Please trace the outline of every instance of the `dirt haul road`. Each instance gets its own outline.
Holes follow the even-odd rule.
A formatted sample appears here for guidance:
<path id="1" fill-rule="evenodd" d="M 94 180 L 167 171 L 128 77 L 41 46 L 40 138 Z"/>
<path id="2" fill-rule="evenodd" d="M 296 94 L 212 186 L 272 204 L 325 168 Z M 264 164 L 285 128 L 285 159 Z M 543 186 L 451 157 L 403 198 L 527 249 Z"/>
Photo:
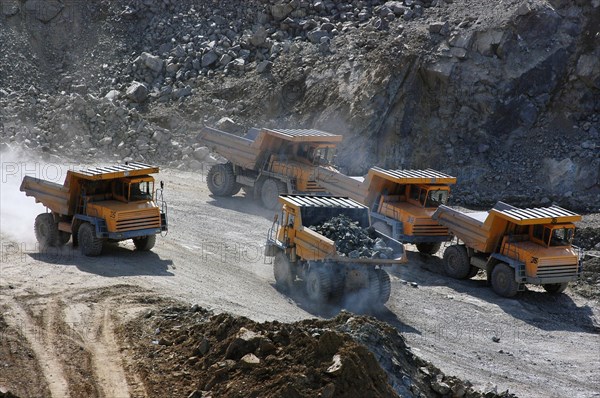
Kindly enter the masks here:
<path id="1" fill-rule="evenodd" d="M 159 239 L 153 252 L 137 253 L 129 242 L 108 246 L 101 257 L 85 258 L 69 245 L 61 250 L 38 252 L 33 239 L 33 218 L 44 208 L 28 204 L 34 200 L 23 197 L 15 202 L 6 190 L 18 190 L 18 184 L 2 183 L 2 258 L 0 273 L 0 296 L 3 314 L 11 340 L 10 352 L 23 348 L 33 360 L 26 375 L 10 366 L 10 359 L 0 359 L 0 388 L 10 388 L 16 374 L 38 386 L 28 396 L 145 396 L 144 386 L 137 375 L 128 371 L 128 350 L 115 339 L 114 328 L 162 296 L 199 304 L 205 308 L 246 316 L 258 321 L 271 320 L 291 321 L 335 314 L 340 308 L 316 309 L 307 304 L 300 293 L 288 297 L 275 290 L 271 266 L 262 255 L 262 249 L 273 215 L 241 194 L 231 198 L 211 198 L 201 175 L 168 170 L 159 176 L 166 182 L 165 197 L 169 205 L 170 230 L 167 236 Z M 410 264 L 392 272 L 392 294 L 387 307 L 375 315 L 400 330 L 415 352 L 449 374 L 471 381 L 481 390 L 494 386 L 527 397 L 594 397 L 600 390 L 600 304 L 570 293 L 554 297 L 534 288 L 515 300 L 499 298 L 486 286 L 482 277 L 467 281 L 454 281 L 443 275 L 440 257 L 422 257 L 409 245 Z M 28 226 L 29 232 L 21 236 L 14 229 L 15 223 Z"/>

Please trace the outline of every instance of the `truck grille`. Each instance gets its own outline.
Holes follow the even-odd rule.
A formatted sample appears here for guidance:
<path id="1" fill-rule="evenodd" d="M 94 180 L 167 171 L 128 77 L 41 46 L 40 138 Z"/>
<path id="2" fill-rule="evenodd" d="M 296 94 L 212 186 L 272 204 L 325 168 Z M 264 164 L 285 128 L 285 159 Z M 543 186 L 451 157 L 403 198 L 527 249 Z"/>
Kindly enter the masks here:
<path id="1" fill-rule="evenodd" d="M 421 235 L 440 236 L 449 234 L 448 228 L 440 225 L 415 225 L 413 228 L 414 235 Z"/>
<path id="2" fill-rule="evenodd" d="M 578 265 L 576 257 L 568 258 L 559 257 L 553 258 L 540 259 L 538 262 L 537 273 L 537 277 L 567 277 L 576 276 L 578 273 Z"/>
<path id="3" fill-rule="evenodd" d="M 310 192 L 325 192 L 325 189 L 317 184 L 315 181 L 307 181 L 306 189 Z"/>
<path id="4" fill-rule="evenodd" d="M 147 209 L 128 212 L 120 212 L 117 214 L 116 225 L 116 231 L 121 232 L 135 230 L 155 228 L 160 228 L 161 226 L 160 214 L 158 208 L 150 208 L 152 209 Z"/>

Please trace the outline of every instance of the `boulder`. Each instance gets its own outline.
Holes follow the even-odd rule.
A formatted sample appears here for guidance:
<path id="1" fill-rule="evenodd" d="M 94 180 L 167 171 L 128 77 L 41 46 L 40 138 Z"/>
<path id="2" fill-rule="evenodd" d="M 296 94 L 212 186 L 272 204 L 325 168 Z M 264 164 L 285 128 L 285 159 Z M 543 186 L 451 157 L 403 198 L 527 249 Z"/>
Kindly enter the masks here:
<path id="1" fill-rule="evenodd" d="M 145 101 L 148 95 L 148 90 L 146 86 L 142 83 L 135 81 L 134 80 L 129 87 L 126 92 L 126 96 L 133 102 L 138 103 Z"/>
<path id="2" fill-rule="evenodd" d="M 119 98 L 120 92 L 117 90 L 111 90 L 103 97 L 111 102 L 114 101 Z"/>
<path id="3" fill-rule="evenodd" d="M 273 65 L 274 64 L 270 61 L 265 60 L 263 61 L 262 61 L 258 64 L 256 69 L 259 74 L 261 74 L 270 71 Z"/>
<path id="4" fill-rule="evenodd" d="M 202 60 L 201 63 L 202 67 L 207 67 L 211 65 L 216 62 L 219 58 L 218 54 L 214 51 L 210 50 L 202 56 Z"/>
<path id="5" fill-rule="evenodd" d="M 142 61 L 145 66 L 153 71 L 158 73 L 162 71 L 164 63 L 164 61 L 159 57 L 146 52 L 143 52 L 140 57 Z"/>
<path id="6" fill-rule="evenodd" d="M 199 147 L 194 150 L 192 155 L 195 159 L 199 161 L 203 161 L 210 153 L 210 152 L 209 148 L 205 147 Z"/>
<path id="7" fill-rule="evenodd" d="M 54 0 L 28 0 L 25 4 L 25 8 L 27 12 L 35 16 L 39 20 L 46 23 L 50 21 L 56 17 L 62 10 L 64 6 L 61 2 Z"/>
<path id="8" fill-rule="evenodd" d="M 591 88 L 595 88 L 600 89 L 600 55 L 592 53 L 593 54 L 585 54 L 580 57 L 577 63 L 576 70 L 577 75 L 585 84 Z"/>
<path id="9" fill-rule="evenodd" d="M 2 14 L 8 17 L 16 15 L 20 10 L 20 2 L 17 0 L 2 0 L 0 3 L 0 10 Z"/>
<path id="10" fill-rule="evenodd" d="M 271 13 L 273 17 L 274 18 L 279 21 L 283 20 L 293 11 L 293 7 L 288 3 L 284 3 L 286 4 L 275 4 L 271 6 Z"/>

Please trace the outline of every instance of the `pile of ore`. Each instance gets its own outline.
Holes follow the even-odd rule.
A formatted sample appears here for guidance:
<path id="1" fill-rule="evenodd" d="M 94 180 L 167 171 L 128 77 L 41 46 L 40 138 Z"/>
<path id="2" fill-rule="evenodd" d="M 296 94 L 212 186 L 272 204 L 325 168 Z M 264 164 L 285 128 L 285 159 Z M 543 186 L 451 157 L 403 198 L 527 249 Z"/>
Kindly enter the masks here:
<path id="1" fill-rule="evenodd" d="M 363 228 L 359 226 L 359 221 L 354 221 L 345 215 L 341 215 L 332 218 L 320 224 L 310 226 L 309 228 L 335 242 L 338 254 L 352 258 L 374 258 L 387 259 L 392 258 L 393 253 L 393 249 L 387 246 L 383 240 L 377 236 L 374 227 Z"/>

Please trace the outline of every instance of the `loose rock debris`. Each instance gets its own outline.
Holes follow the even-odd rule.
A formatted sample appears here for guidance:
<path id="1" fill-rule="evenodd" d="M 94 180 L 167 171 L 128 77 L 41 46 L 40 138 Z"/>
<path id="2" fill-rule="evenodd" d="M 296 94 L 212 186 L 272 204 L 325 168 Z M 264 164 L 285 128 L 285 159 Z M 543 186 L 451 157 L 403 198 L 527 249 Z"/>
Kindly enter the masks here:
<path id="1" fill-rule="evenodd" d="M 309 228 L 335 242 L 338 254 L 354 258 L 376 258 L 387 259 L 392 256 L 393 249 L 386 246 L 385 242 L 377 236 L 374 227 L 364 228 L 360 227 L 358 221 L 354 221 L 345 215 L 341 215 L 332 218 L 325 222 L 317 225 L 312 225 Z"/>
<path id="2" fill-rule="evenodd" d="M 121 328 L 120 333 L 133 356 L 134 371 L 141 375 L 149 396 L 230 397 L 395 397 L 438 397 L 445 396 L 466 397 L 514 397 L 507 392 L 499 394 L 491 392 L 484 394 L 473 390 L 469 382 L 446 376 L 437 368 L 413 354 L 395 329 L 370 317 L 358 316 L 345 312 L 330 320 L 311 319 L 289 324 L 276 321 L 260 323 L 227 314 L 215 314 L 198 307 L 169 306 L 132 320 Z"/>

